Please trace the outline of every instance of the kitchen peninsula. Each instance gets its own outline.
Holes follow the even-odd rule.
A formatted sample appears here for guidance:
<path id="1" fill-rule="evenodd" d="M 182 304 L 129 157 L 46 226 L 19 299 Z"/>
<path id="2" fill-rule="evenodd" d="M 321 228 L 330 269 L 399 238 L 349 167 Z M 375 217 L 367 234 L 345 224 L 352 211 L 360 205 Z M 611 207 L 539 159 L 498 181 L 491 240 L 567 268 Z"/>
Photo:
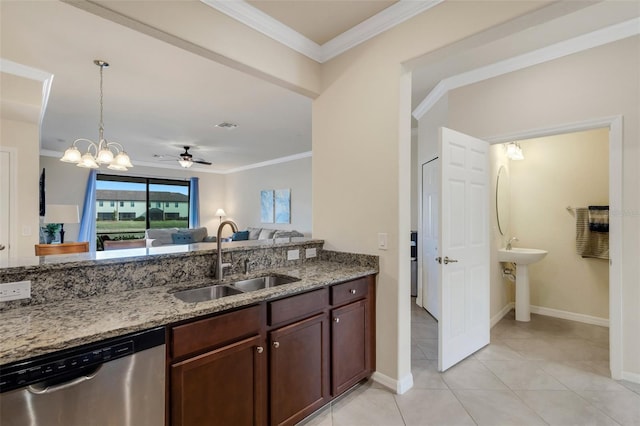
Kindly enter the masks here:
<path id="1" fill-rule="evenodd" d="M 167 379 L 171 390 L 167 412 L 168 424 L 193 424 L 189 419 L 195 408 L 183 413 L 178 409 L 189 404 L 206 408 L 206 401 L 197 401 L 186 392 L 189 388 L 198 389 L 203 383 L 190 383 L 183 374 L 186 367 L 208 368 L 216 363 L 202 363 L 202 357 L 211 356 L 214 361 L 228 345 L 244 344 L 251 352 L 264 353 L 265 372 L 252 376 L 253 387 L 264 388 L 264 395 L 255 397 L 251 424 L 266 424 L 269 417 L 272 423 L 289 424 L 299 420 L 372 373 L 375 367 L 375 276 L 378 270 L 377 257 L 323 250 L 323 240 L 293 238 L 280 240 L 223 243 L 223 261 L 232 264 L 223 283 L 212 280 L 212 267 L 216 263 L 215 244 L 210 243 L 45 257 L 15 263 L 0 269 L 0 282 L 31 280 L 33 297 L 28 301 L 3 302 L 0 306 L 0 333 L 7 337 L 0 348 L 0 366 L 12 365 L 31 358 L 158 327 L 165 327 L 167 339 Z M 307 347 L 307 351 L 323 351 L 316 354 L 322 362 L 321 374 L 307 386 L 317 388 L 321 383 L 320 397 L 297 401 L 283 395 L 276 395 L 280 378 L 286 378 L 283 369 L 297 354 L 278 355 L 277 348 L 286 349 L 286 337 L 309 331 L 318 330 L 318 341 Z M 268 274 L 294 277 L 295 282 L 196 303 L 186 303 L 173 296 L 174 292 L 187 289 L 234 282 Z M 362 336 L 361 355 L 350 362 L 345 355 L 355 352 L 349 345 L 355 333 Z M 203 339 L 203 335 L 220 336 L 222 323 L 233 325 L 235 337 Z M 192 343 L 190 333 L 183 330 L 196 330 L 198 344 Z M 347 329 L 350 318 L 358 328 Z M 291 377 L 298 377 L 301 372 L 290 370 Z M 238 320 L 229 324 L 228 317 Z M 250 343 L 242 343 L 251 335 Z M 244 330 L 242 324 L 252 324 Z"/>

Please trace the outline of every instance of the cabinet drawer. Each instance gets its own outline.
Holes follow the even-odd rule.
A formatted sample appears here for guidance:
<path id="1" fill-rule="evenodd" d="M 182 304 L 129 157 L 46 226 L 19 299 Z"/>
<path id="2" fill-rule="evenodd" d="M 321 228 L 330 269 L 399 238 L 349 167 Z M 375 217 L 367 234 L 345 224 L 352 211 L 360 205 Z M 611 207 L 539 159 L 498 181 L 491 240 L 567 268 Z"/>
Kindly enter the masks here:
<path id="1" fill-rule="evenodd" d="M 174 327 L 171 332 L 171 355 L 175 358 L 236 341 L 250 335 L 254 335 L 260 333 L 260 306 L 256 306 L 236 311 Z"/>
<path id="2" fill-rule="evenodd" d="M 359 279 L 335 285 L 331 287 L 331 305 L 339 305 L 367 297 L 368 293 L 368 279 L 364 277 Z"/>
<path id="3" fill-rule="evenodd" d="M 268 304 L 268 325 L 270 326 L 298 319 L 301 319 L 323 310 L 328 306 L 328 290 L 325 288 L 275 301 Z"/>

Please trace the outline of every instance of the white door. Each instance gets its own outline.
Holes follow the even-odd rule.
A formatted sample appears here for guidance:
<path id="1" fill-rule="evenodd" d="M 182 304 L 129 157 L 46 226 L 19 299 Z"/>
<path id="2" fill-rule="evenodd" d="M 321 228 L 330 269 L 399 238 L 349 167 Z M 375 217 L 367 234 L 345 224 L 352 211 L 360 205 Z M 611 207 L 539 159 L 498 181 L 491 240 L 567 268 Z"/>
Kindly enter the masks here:
<path id="1" fill-rule="evenodd" d="M 440 200 L 441 207 L 439 255 L 440 283 L 439 360 L 439 370 L 444 371 L 489 343 L 490 323 L 490 302 L 489 265 L 490 259 L 489 222 L 489 143 L 446 128 L 440 128 L 441 185 Z"/>
<path id="2" fill-rule="evenodd" d="M 5 264 L 9 257 L 10 241 L 10 228 L 9 224 L 10 218 L 10 180 L 10 157 L 8 152 L 0 151 L 0 264 Z"/>
<path id="3" fill-rule="evenodd" d="M 437 321 L 439 318 L 439 266 L 437 262 L 439 237 L 439 222 L 440 160 L 436 158 L 422 165 L 422 239 L 422 247 L 420 251 L 422 258 L 422 305 Z"/>

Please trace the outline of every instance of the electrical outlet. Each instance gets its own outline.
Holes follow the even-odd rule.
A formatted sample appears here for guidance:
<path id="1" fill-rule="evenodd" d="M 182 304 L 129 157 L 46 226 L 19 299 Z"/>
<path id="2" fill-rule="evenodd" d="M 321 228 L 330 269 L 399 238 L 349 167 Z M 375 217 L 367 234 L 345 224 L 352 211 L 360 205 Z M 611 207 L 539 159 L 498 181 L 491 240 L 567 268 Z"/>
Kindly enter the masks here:
<path id="1" fill-rule="evenodd" d="M 298 260 L 299 258 L 300 253 L 299 249 L 294 249 L 296 250 L 288 250 L 287 253 L 287 260 Z"/>
<path id="2" fill-rule="evenodd" d="M 31 281 L 21 281 L 19 282 L 4 283 L 0 284 L 0 301 L 9 301 L 13 300 L 26 299 L 31 297 Z"/>
<path id="3" fill-rule="evenodd" d="M 305 258 L 312 258 L 317 256 L 317 253 L 316 248 L 307 248 L 305 251 Z"/>

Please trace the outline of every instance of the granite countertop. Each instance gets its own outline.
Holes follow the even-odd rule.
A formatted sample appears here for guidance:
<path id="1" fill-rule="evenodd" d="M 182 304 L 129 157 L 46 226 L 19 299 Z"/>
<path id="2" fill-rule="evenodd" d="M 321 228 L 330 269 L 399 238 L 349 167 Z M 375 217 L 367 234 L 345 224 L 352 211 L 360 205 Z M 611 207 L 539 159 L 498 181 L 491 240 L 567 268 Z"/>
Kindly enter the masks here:
<path id="1" fill-rule="evenodd" d="M 81 299 L 75 298 L 62 301 L 13 309 L 0 313 L 0 334 L 3 338 L 0 348 L 0 366 L 60 350 L 130 333 L 255 303 L 337 283 L 377 273 L 377 268 L 325 261 L 319 261 L 296 266 L 257 271 L 249 275 L 229 276 L 225 278 L 226 282 L 274 273 L 298 277 L 301 281 L 200 303 L 185 303 L 170 294 L 178 290 L 214 284 L 213 280 L 191 282 L 126 291 Z"/>

